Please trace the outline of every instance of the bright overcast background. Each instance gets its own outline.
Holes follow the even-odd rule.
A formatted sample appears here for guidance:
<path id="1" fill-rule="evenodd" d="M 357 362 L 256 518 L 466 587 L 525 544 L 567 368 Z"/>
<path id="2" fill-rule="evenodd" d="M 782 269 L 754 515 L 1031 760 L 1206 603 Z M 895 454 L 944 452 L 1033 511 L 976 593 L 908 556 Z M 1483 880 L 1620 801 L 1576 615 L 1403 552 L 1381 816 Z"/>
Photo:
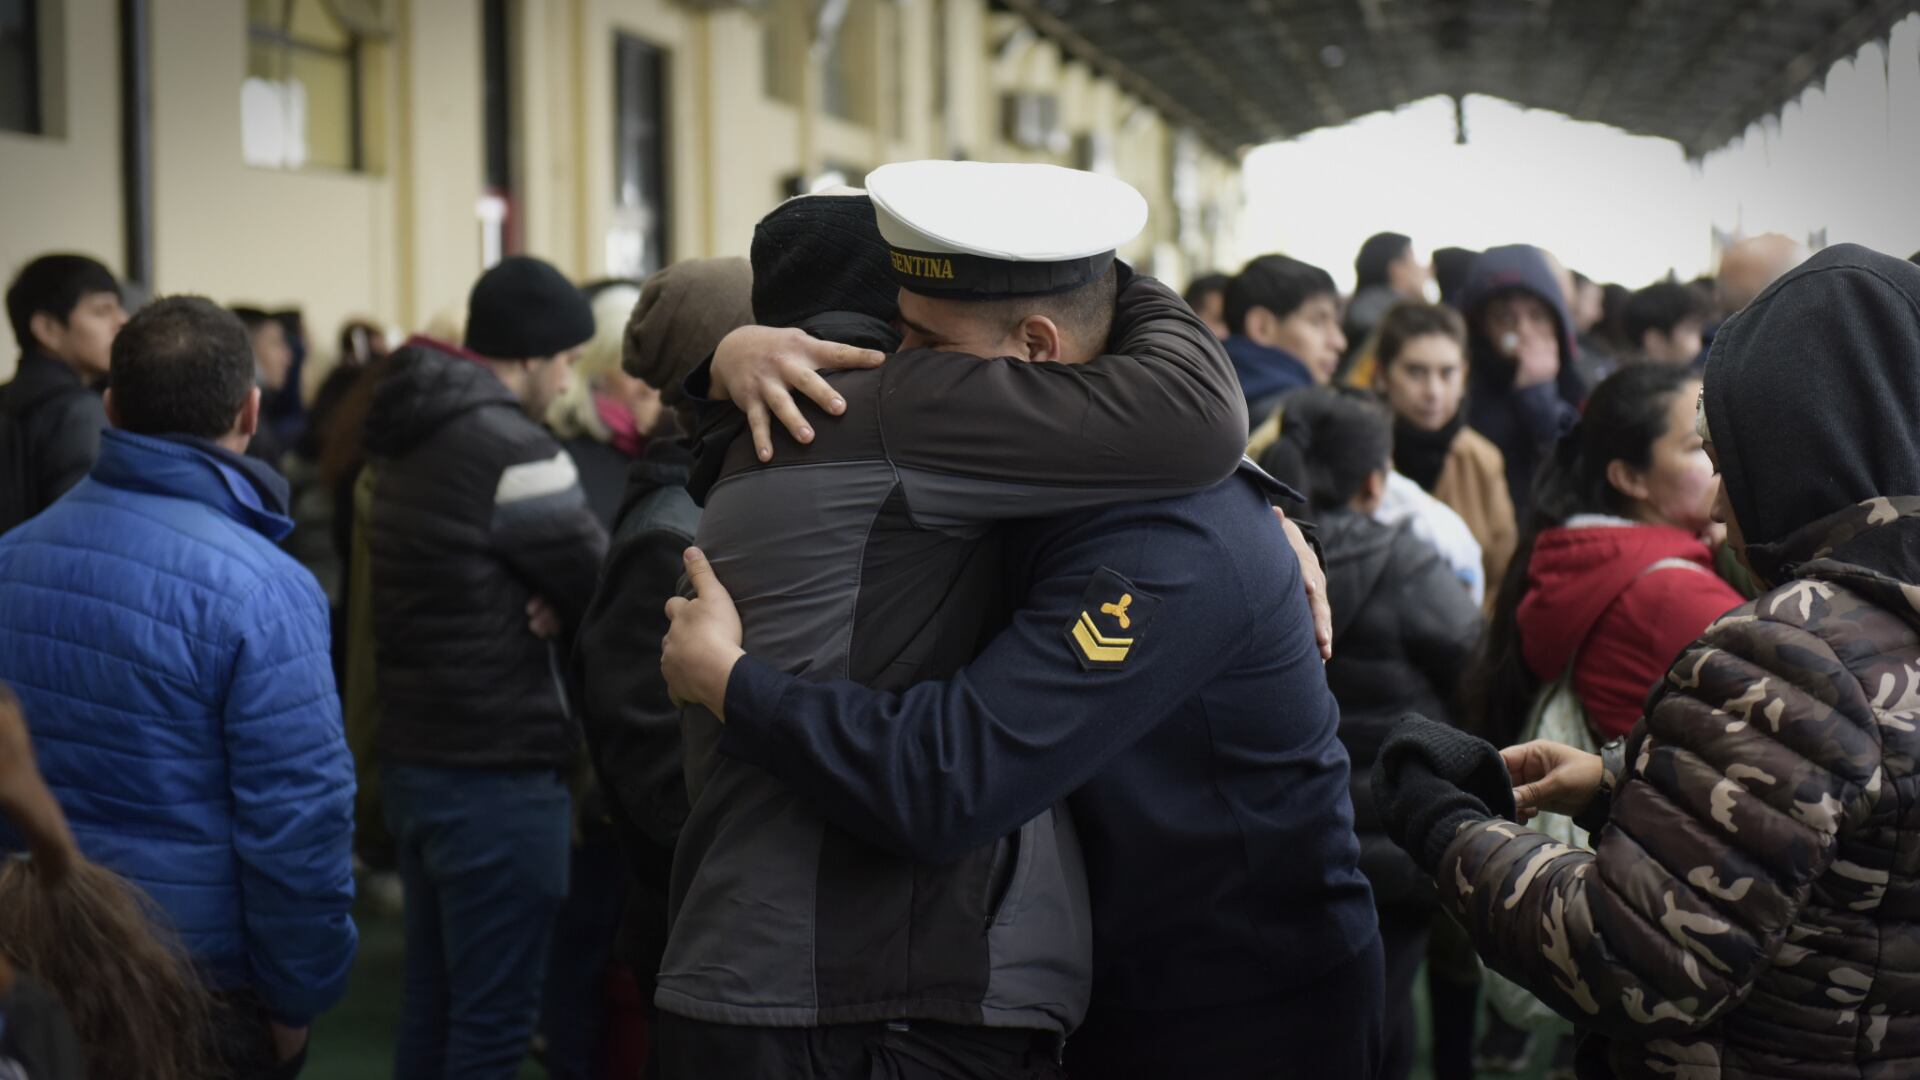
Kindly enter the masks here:
<path id="1" fill-rule="evenodd" d="M 1712 270 L 1718 256 L 1713 234 L 1783 233 L 1804 240 L 1825 230 L 1826 243 L 1857 242 L 1903 257 L 1920 250 L 1920 14 L 1896 26 L 1888 47 L 1873 43 L 1832 69 L 1824 86 L 1810 88 L 1776 118 L 1751 126 L 1743 138 L 1692 163 L 1676 143 L 1479 96 L 1465 99 L 1467 145 L 1457 145 L 1453 102 L 1439 97 L 1255 150 L 1245 160 L 1245 206 L 1238 227 L 1242 258 L 1278 250 L 1328 269 L 1344 289 L 1352 286 L 1354 253 L 1369 234 L 1389 230 L 1408 234 L 1423 252 L 1448 245 L 1478 249 L 1509 242 L 1535 242 L 1595 279 L 1640 287 L 1675 271 L 1684 280 Z"/>

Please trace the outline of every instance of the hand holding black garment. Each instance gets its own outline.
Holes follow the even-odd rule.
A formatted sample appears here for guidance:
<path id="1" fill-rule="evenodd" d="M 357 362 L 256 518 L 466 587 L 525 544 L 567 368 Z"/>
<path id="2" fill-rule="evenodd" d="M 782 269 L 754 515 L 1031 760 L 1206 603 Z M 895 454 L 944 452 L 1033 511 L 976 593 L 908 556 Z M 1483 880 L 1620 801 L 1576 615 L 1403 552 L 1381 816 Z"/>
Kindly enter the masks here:
<path id="1" fill-rule="evenodd" d="M 1431 874 L 1436 870 L 1446 849 L 1462 826 L 1496 816 L 1512 820 L 1515 814 L 1511 783 L 1498 751 L 1486 741 L 1416 714 L 1409 714 L 1393 729 L 1382 746 L 1371 779 L 1376 804 L 1381 810 L 1389 836 Z"/>

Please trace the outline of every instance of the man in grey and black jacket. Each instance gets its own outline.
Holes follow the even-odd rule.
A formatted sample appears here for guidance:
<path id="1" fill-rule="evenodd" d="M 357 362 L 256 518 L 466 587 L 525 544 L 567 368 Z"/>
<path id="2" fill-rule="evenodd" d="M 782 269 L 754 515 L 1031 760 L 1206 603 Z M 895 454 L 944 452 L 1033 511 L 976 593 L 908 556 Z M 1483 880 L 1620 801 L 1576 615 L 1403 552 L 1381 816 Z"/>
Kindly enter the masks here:
<path id="1" fill-rule="evenodd" d="M 872 368 L 832 377 L 845 416 L 810 413 L 810 445 L 775 436 L 763 457 L 750 437 L 704 441 L 693 488 L 708 497 L 698 536 L 739 598 L 749 637 L 786 671 L 894 688 L 958 668 L 1007 617 L 998 523 L 1045 508 L 1105 505 L 1212 486 L 1238 463 L 1246 414 L 1231 367 L 1213 334 L 1170 289 L 1114 261 L 1110 247 L 1089 257 L 1082 276 L 1049 293 L 1020 282 L 1006 289 L 1007 322 L 1036 332 L 1034 343 L 927 341 Z M 1083 1016 L 1092 977 L 1086 888 L 1077 839 L 1065 813 L 1047 809 L 1003 838 L 919 865 L 827 823 L 816 806 L 762 770 L 716 755 L 721 730 L 710 713 L 694 709 L 684 720 L 690 811 L 674 858 L 671 932 L 659 979 L 659 1065 L 662 1077 L 862 1076 L 875 1066 L 894 1076 L 1017 1077 L 1055 1076 L 1060 1040 Z M 870 200 L 857 191 L 793 200 L 763 221 L 754 246 L 755 317 L 880 355 L 900 345 L 893 318 L 919 333 L 904 310 Z M 713 397 L 745 395 L 741 343 L 790 341 L 761 326 L 724 341 L 712 368 Z M 1145 221 L 1145 203 L 1110 227 L 1124 241 Z M 1139 196 L 1115 190 L 1124 212 Z"/>
<path id="2" fill-rule="evenodd" d="M 378 741 L 386 806 L 406 893 L 407 983 L 395 1075 L 513 1076 L 527 1048 L 556 907 L 567 891 L 571 812 L 565 777 L 579 745 L 561 683 L 557 636 L 575 626 L 588 601 L 607 539 L 585 500 L 572 460 L 535 419 L 567 385 L 572 357 L 593 334 L 592 311 L 580 292 L 543 261 L 515 256 L 487 272 L 472 290 L 464 351 L 414 343 L 393 356 L 367 420 L 372 511 L 367 526 L 382 721 Z"/>

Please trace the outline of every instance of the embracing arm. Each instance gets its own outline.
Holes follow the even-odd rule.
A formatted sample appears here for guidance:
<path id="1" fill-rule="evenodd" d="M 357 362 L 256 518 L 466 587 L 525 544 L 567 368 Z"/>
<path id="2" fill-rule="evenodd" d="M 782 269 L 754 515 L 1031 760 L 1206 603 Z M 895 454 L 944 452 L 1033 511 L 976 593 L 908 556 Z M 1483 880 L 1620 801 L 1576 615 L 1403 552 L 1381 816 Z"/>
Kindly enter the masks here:
<path id="1" fill-rule="evenodd" d="M 918 350 L 899 353 L 883 367 L 880 422 L 890 458 L 904 469 L 908 500 L 917 518 L 971 520 L 1032 515 L 1207 488 L 1230 474 L 1244 456 L 1246 409 L 1235 373 L 1220 343 L 1175 293 L 1153 278 L 1123 273 L 1107 354 L 1084 364 L 1028 363 L 1008 358 L 983 360 Z M 935 476 L 1015 484 L 1013 498 L 982 498 L 977 486 L 941 484 Z"/>
<path id="2" fill-rule="evenodd" d="M 1595 837 L 1595 854 L 1566 848 L 1542 834 L 1503 822 L 1483 821 L 1464 830 L 1448 847 L 1436 876 L 1444 901 L 1469 929 L 1483 958 L 1581 1026 L 1639 1042 L 1698 1030 L 1737 1005 L 1768 966 L 1794 964 L 1797 951 L 1786 932 L 1833 860 L 1839 834 L 1862 820 L 1877 791 L 1879 752 L 1871 714 L 1854 680 L 1831 649 L 1818 637 L 1768 619 L 1723 621 L 1676 663 L 1662 696 L 1628 746 L 1629 769 L 1612 798 L 1610 819 Z M 1865 903 L 1877 906 L 1886 872 L 1862 867 L 1844 873 Z M 1819 762 L 1802 755 L 1808 747 L 1823 748 Z"/>
<path id="3" fill-rule="evenodd" d="M 1219 598 L 1227 588 L 1217 579 L 1227 558 L 1191 537 L 1168 538 L 1181 524 L 1155 521 L 1153 533 L 1127 536 L 1117 550 L 1149 552 L 1149 557 L 1126 560 L 1131 580 L 1102 565 L 1116 551 L 1082 538 L 1046 556 L 1024 607 L 978 657 L 948 681 L 922 683 L 901 693 L 880 693 L 848 681 L 805 682 L 746 656 L 738 660 L 725 684 L 722 752 L 764 768 L 808 797 L 834 823 L 886 849 L 923 862 L 950 859 L 1011 830 L 1079 787 L 1111 759 L 1172 713 L 1180 701 L 1236 657 L 1254 618 L 1292 620 L 1291 660 L 1311 663 L 1315 648 L 1293 559 L 1285 561 L 1287 603 L 1281 610 L 1236 616 Z M 1120 632 L 1101 608 L 1131 595 L 1129 634 L 1135 641 L 1120 660 L 1075 636 L 1083 613 L 1098 619 L 1108 635 Z"/>

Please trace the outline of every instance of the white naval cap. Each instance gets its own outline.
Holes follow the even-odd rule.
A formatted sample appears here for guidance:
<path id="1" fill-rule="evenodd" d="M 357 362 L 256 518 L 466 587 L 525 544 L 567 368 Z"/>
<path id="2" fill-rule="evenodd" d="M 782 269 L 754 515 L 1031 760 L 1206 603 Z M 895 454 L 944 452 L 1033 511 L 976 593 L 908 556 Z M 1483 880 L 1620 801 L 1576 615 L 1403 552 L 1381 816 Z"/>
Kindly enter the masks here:
<path id="1" fill-rule="evenodd" d="M 1147 223 L 1148 206 L 1141 194 L 1123 180 L 1051 165 L 929 160 L 888 164 L 870 172 L 865 181 L 881 235 L 889 245 L 894 276 L 904 289 L 931 297 L 984 300 L 1064 292 L 1098 278 L 1112 265 L 1118 247 L 1137 236 Z"/>

